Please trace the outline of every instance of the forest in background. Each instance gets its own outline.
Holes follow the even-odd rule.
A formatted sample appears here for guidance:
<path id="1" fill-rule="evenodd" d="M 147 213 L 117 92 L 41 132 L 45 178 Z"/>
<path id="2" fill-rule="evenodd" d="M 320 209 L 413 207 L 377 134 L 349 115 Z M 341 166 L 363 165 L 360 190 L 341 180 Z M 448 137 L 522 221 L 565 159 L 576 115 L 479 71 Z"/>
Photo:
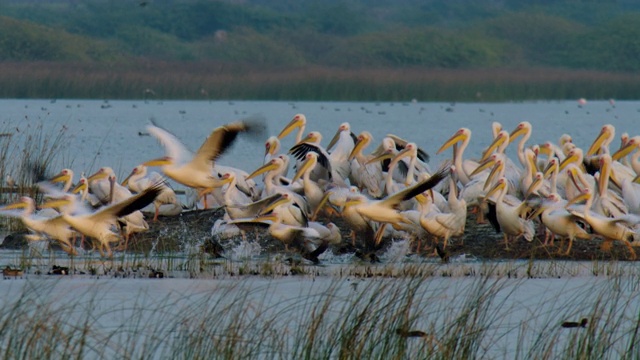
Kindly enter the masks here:
<path id="1" fill-rule="evenodd" d="M 459 0 L 308 0 L 238 0 L 216 1 L 192 0 L 0 0 L 0 97 L 142 98 L 152 95 L 161 98 L 357 100 L 510 100 L 588 97 L 593 98 L 639 98 L 640 83 L 640 2 L 628 0 L 595 1 L 581 0 L 499 0 L 481 1 Z"/>

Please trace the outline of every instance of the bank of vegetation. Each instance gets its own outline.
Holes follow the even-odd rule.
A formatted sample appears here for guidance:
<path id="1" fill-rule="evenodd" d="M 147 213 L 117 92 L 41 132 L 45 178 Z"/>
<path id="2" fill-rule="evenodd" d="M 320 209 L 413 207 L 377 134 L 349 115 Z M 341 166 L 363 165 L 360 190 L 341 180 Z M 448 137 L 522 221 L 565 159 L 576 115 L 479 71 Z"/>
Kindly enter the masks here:
<path id="1" fill-rule="evenodd" d="M 161 0 L 145 1 L 3 0 L 0 21 L 0 96 L 5 97 L 160 98 L 358 100 L 451 100 L 482 101 L 576 97 L 629 99 L 638 97 L 640 59 L 640 4 L 630 1 L 580 1 L 508 0 L 477 3 L 459 0 L 341 1 L 247 1 Z"/>

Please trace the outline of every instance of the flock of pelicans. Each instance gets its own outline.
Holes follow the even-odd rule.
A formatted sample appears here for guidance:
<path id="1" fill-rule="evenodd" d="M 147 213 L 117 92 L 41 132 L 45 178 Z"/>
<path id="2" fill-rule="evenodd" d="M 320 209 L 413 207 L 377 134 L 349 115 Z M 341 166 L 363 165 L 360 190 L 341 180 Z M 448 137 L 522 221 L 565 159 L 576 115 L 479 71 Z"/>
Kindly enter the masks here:
<path id="1" fill-rule="evenodd" d="M 636 259 L 634 248 L 640 241 L 640 136 L 622 135 L 620 148 L 609 150 L 616 134 L 613 125 L 605 125 L 588 150 L 576 146 L 569 135 L 563 135 L 557 143 L 551 141 L 526 147 L 532 128 L 530 123 L 522 122 L 510 133 L 494 122 L 492 143 L 473 160 L 464 156 L 472 131 L 462 127 L 438 149 L 438 153 L 452 148 L 452 157 L 433 172 L 428 165 L 428 154 L 414 143 L 389 134 L 376 144 L 368 131 L 353 134 L 349 123 L 342 123 L 326 148 L 321 145 L 322 135 L 314 130 L 305 135 L 306 117 L 298 113 L 278 135 L 266 140 L 264 164 L 251 173 L 215 163 L 239 135 L 257 138 L 263 136 L 264 124 L 257 119 L 247 119 L 216 128 L 193 155 L 171 133 L 153 124 L 148 126 L 148 132 L 164 146 L 166 155 L 135 167 L 129 176 L 120 184 L 111 168 L 106 166 L 87 178 L 83 176 L 74 184 L 72 170 L 65 169 L 47 182 L 39 183 L 45 201 L 37 207 L 33 199 L 24 196 L 19 202 L 0 208 L 0 215 L 19 216 L 30 231 L 29 240 L 55 240 L 70 254 L 77 254 L 78 238 L 90 240 L 104 257 L 112 254 L 112 245 L 125 250 L 130 235 L 150 228 L 141 209 L 151 207 L 156 222 L 159 215 L 178 215 L 185 208 L 165 179 L 170 179 L 189 188 L 186 207 L 225 208 L 224 218 L 217 221 L 212 230 L 217 237 L 246 236 L 246 231 L 255 225 L 267 228 L 272 238 L 298 250 L 313 261 L 330 246 L 349 242 L 334 223 L 316 221 L 320 219 L 340 219 L 341 226 L 349 226 L 352 245 L 358 240 L 365 251 L 374 252 L 379 249 L 385 236 L 410 238 L 419 250 L 421 239 L 430 239 L 438 250 L 445 248 L 450 240 L 463 236 L 468 212 L 476 212 L 478 222 L 489 221 L 497 231 L 503 233 L 505 247 L 520 237 L 531 242 L 537 231 L 545 231 L 544 245 L 553 245 L 554 238 L 570 240 L 565 252 L 569 255 L 574 239 L 602 239 L 603 250 L 616 241 L 627 245 L 630 258 Z M 297 130 L 295 145 L 286 152 L 281 149 L 280 140 Z M 517 158 L 515 162 L 505 154 L 506 147 L 517 142 Z M 159 167 L 163 174 L 147 173 L 147 167 Z M 296 171 L 289 178 L 289 167 Z M 64 183 L 61 189 L 52 183 Z"/>

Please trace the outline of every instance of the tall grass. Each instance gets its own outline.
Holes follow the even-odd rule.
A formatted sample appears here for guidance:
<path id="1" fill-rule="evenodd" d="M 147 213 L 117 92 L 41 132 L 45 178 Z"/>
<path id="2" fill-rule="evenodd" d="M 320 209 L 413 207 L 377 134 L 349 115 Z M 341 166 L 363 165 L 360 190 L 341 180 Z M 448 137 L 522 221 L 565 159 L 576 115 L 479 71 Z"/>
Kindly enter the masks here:
<path id="1" fill-rule="evenodd" d="M 57 281 L 38 279 L 14 282 L 15 294 L 0 310 L 0 348 L 4 358 L 50 358 L 293 359 L 395 359 L 418 358 L 441 359 L 504 358 L 564 359 L 619 358 L 637 359 L 640 295 L 637 290 L 616 288 L 616 277 L 598 281 L 585 281 L 563 293 L 560 287 L 552 287 L 550 292 L 559 296 L 520 293 L 524 285 L 539 280 L 506 278 L 493 273 L 469 278 L 438 278 L 419 276 L 361 279 L 350 277 L 313 278 L 299 281 L 279 279 L 269 280 L 253 277 L 227 281 L 196 282 L 160 297 L 154 287 L 139 281 L 128 286 L 143 290 L 130 292 L 124 300 L 119 292 L 109 298 L 118 280 L 95 280 Z M 582 318 L 590 320 L 586 328 L 566 329 L 559 326 L 562 320 Z M 540 303 L 526 304 L 530 297 L 543 299 Z"/>
<path id="2" fill-rule="evenodd" d="M 390 69 L 377 68 L 345 69 L 316 67 L 255 69 L 247 66 L 212 62 L 166 62 L 141 60 L 131 63 L 96 64 L 88 63 L 14 63 L 8 62 L 0 63 L 0 82 L 6 85 L 0 88 L 0 98 L 108 98 L 217 99 L 308 100 L 408 101 L 415 98 L 421 101 L 503 101 L 545 99 L 575 99 L 583 97 L 594 99 L 633 99 L 640 90 L 640 78 L 638 74 L 539 68 L 519 69 L 485 69 L 445 70 L 420 68 Z"/>

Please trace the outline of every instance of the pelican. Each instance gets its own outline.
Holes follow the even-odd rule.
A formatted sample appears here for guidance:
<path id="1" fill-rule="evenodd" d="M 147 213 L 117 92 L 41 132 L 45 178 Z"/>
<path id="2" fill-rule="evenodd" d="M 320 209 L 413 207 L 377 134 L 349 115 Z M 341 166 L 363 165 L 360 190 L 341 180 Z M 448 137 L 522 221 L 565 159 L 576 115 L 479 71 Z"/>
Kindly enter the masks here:
<path id="1" fill-rule="evenodd" d="M 65 168 L 58 173 L 49 180 L 51 183 L 55 183 L 64 182 L 62 191 L 64 192 L 68 192 L 71 188 L 73 185 L 73 181 L 74 173 L 71 169 Z"/>
<path id="2" fill-rule="evenodd" d="M 319 132 L 311 131 L 303 140 L 292 147 L 289 151 L 298 161 L 304 161 L 306 154 L 312 151 L 318 153 L 318 162 L 321 166 L 314 168 L 312 179 L 315 181 L 321 180 L 329 182 L 335 182 L 341 184 L 345 184 L 344 181 L 346 179 L 336 172 L 331 162 L 330 155 L 320 144 L 322 136 Z"/>
<path id="3" fill-rule="evenodd" d="M 349 122 L 344 122 L 339 127 L 336 133 L 327 147 L 327 151 L 329 151 L 329 158 L 332 168 L 342 181 L 343 180 L 348 179 L 351 174 L 351 169 L 349 157 L 355 145 L 355 135 L 351 132 L 351 128 Z M 334 147 L 335 145 L 335 149 L 331 150 Z"/>
<path id="4" fill-rule="evenodd" d="M 583 227 L 578 224 L 579 217 L 575 216 L 565 209 L 566 201 L 560 197 L 557 193 L 551 193 L 544 201 L 539 204 L 539 208 L 534 212 L 531 218 L 535 217 L 539 215 L 543 225 L 555 236 L 569 239 L 569 244 L 564 254 L 569 256 L 575 238 L 587 240 L 592 238 L 592 235 L 587 232 Z M 547 239 L 545 239 L 545 244 L 547 243 Z"/>
<path id="5" fill-rule="evenodd" d="M 225 184 L 213 175 L 214 162 L 233 144 L 239 133 L 258 134 L 261 127 L 256 120 L 244 120 L 217 127 L 208 137 L 189 161 L 185 156 L 188 151 L 175 136 L 160 127 L 152 125 L 147 126 L 149 133 L 156 137 L 165 148 L 167 156 L 144 163 L 145 166 L 160 166 L 165 175 L 175 181 L 186 186 L 199 190 L 202 195 Z"/>
<path id="6" fill-rule="evenodd" d="M 314 152 L 308 152 L 305 157 L 306 158 L 293 178 L 291 179 L 292 183 L 302 177 L 304 194 L 309 206 L 310 212 L 315 212 L 320 204 L 324 195 L 324 191 L 319 184 L 310 179 L 310 175 L 314 168 L 315 168 L 318 161 L 318 155 Z"/>
<path id="7" fill-rule="evenodd" d="M 518 137 L 522 136 L 522 138 L 519 142 L 517 148 L 517 155 L 521 165 L 526 168 L 529 164 L 525 154 L 525 144 L 531 136 L 532 126 L 528 121 L 524 121 L 519 123 L 515 129 L 510 133 L 509 138 L 509 143 L 514 142 Z"/>
<path id="8" fill-rule="evenodd" d="M 63 219 L 60 215 L 52 217 L 42 217 L 34 214 L 35 208 L 35 202 L 32 198 L 24 196 L 17 202 L 0 208 L 0 215 L 12 216 L 20 218 L 25 227 L 35 234 L 28 237 L 28 239 L 41 239 L 42 234 L 46 235 L 47 237 L 56 241 L 61 245 L 62 250 L 73 256 L 78 254 L 71 241 L 74 237 L 75 233 Z M 15 213 L 7 210 L 24 208 L 21 213 Z"/>
<path id="9" fill-rule="evenodd" d="M 305 115 L 301 114 L 296 114 L 290 122 L 283 129 L 277 137 L 277 138 L 281 140 L 295 129 L 299 129 L 296 135 L 295 143 L 298 144 L 302 139 L 306 124 L 306 119 Z"/>
<path id="10" fill-rule="evenodd" d="M 443 144 L 437 152 L 437 155 L 450 147 L 454 145 L 453 154 L 453 165 L 457 168 L 458 179 L 462 185 L 467 185 L 471 180 L 470 174 L 480 165 L 477 162 L 469 160 L 463 160 L 463 154 L 469 143 L 471 138 L 471 131 L 467 128 L 460 128 L 457 132 Z M 462 143 L 456 146 L 460 142 Z"/>
<path id="11" fill-rule="evenodd" d="M 351 162 L 351 182 L 356 185 L 362 191 L 366 190 L 366 193 L 375 198 L 381 198 L 383 194 L 383 186 L 381 186 L 384 180 L 381 163 L 379 162 L 368 163 L 375 156 L 371 155 L 365 156 L 362 151 L 370 144 L 373 138 L 371 134 L 367 131 L 363 131 L 357 136 L 357 141 L 351 153 L 348 158 Z"/>
<path id="12" fill-rule="evenodd" d="M 509 237 L 516 238 L 522 236 L 531 243 L 535 234 L 535 230 L 533 222 L 525 219 L 523 217 L 527 210 L 526 203 L 522 202 L 516 206 L 507 204 L 504 200 L 506 194 L 508 190 L 508 180 L 504 177 L 500 177 L 493 188 L 489 190 L 484 200 L 495 206 L 495 212 L 498 224 L 496 230 L 503 230 L 505 245 L 508 250 Z M 491 200 L 491 196 L 495 193 L 498 193 L 496 200 Z"/>
<path id="13" fill-rule="evenodd" d="M 131 173 L 122 181 L 122 186 L 127 186 L 133 192 L 138 193 L 149 187 L 157 184 L 162 187 L 162 191 L 153 202 L 155 211 L 153 221 L 157 221 L 162 204 L 171 205 L 171 214 L 178 214 L 182 211 L 182 207 L 173 189 L 165 182 L 163 177 L 158 172 L 152 172 L 147 176 L 148 171 L 146 165 L 138 165 L 132 169 Z"/>
<path id="14" fill-rule="evenodd" d="M 266 172 L 264 184 L 264 195 L 269 196 L 275 194 L 275 193 L 288 194 L 294 202 L 308 214 L 310 212 L 308 202 L 301 196 L 289 187 L 278 185 L 275 183 L 274 178 L 280 173 L 283 166 L 284 166 L 284 162 L 281 158 L 277 157 L 257 169 L 246 178 L 250 179 Z"/>
<path id="15" fill-rule="evenodd" d="M 603 250 L 608 250 L 613 241 L 621 241 L 629 250 L 632 261 L 636 259 L 636 253 L 632 246 L 638 246 L 639 237 L 634 228 L 640 223 L 640 218 L 633 215 L 628 215 L 616 218 L 610 218 L 604 217 L 596 213 L 591 212 L 591 207 L 593 203 L 593 194 L 591 189 L 587 188 L 582 190 L 582 194 L 569 201 L 566 207 L 569 212 L 587 222 L 592 227 L 593 231 L 604 238 Z M 571 206 L 583 200 L 587 200 L 582 209 Z"/>
<path id="16" fill-rule="evenodd" d="M 417 195 L 434 187 L 447 176 L 448 169 L 441 169 L 427 179 L 394 194 L 388 196 L 381 200 L 367 200 L 363 197 L 356 197 L 348 201 L 347 204 L 352 204 L 357 212 L 365 218 L 373 221 L 392 224 L 395 228 L 400 223 L 410 223 L 410 221 L 399 212 L 397 210 L 400 204 L 404 201 L 409 200 Z"/>
<path id="17" fill-rule="evenodd" d="M 94 212 L 86 212 L 82 213 L 82 209 L 75 202 L 75 198 L 70 195 L 61 200 L 51 201 L 42 205 L 44 207 L 50 207 L 59 206 L 61 202 L 69 204 L 75 204 L 74 210 L 66 210 L 62 212 L 61 216 L 64 221 L 73 228 L 80 233 L 99 242 L 99 251 L 104 256 L 106 250 L 106 256 L 110 258 L 112 254 L 110 244 L 111 243 L 120 241 L 120 235 L 112 229 L 117 226 L 117 219 L 125 216 L 152 203 L 156 197 L 162 190 L 161 185 L 155 185 L 144 190 L 140 193 L 124 200 L 104 207 Z"/>

